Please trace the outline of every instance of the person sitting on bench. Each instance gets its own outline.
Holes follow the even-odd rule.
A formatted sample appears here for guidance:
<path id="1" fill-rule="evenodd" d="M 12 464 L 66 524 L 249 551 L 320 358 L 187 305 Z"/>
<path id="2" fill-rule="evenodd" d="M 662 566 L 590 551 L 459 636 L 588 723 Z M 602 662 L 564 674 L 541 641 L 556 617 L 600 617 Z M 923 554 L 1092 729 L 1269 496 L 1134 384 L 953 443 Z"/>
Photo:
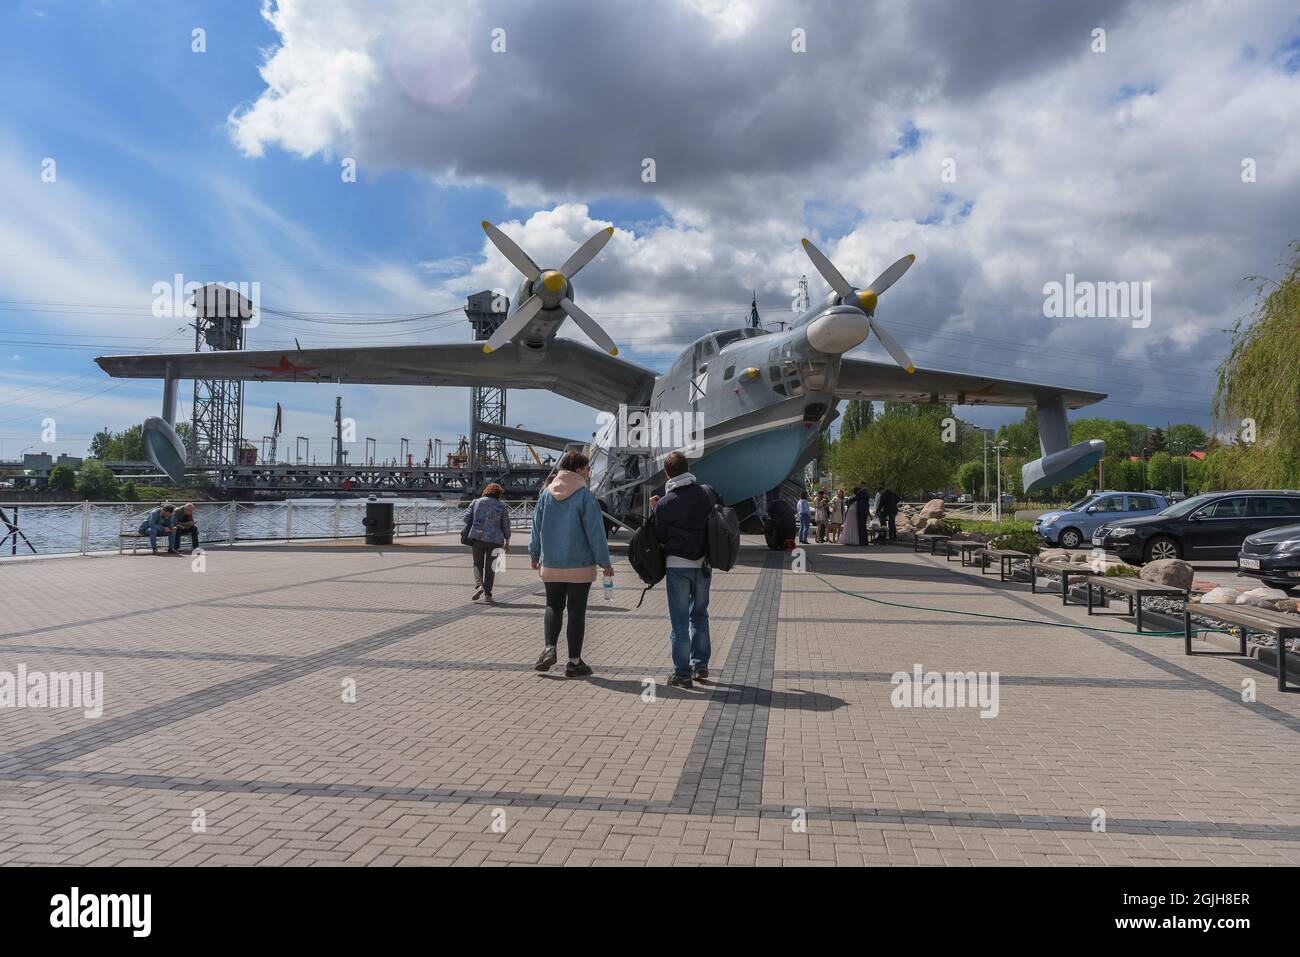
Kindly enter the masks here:
<path id="1" fill-rule="evenodd" d="M 179 545 L 181 535 L 188 534 L 191 541 L 191 555 L 198 547 L 199 535 L 195 518 L 194 507 L 192 503 L 187 503 L 173 513 L 172 520 L 172 531 L 169 551 L 176 554 L 180 554 Z"/>
<path id="2" fill-rule="evenodd" d="M 157 539 L 159 534 L 169 531 L 174 510 L 173 505 L 165 504 L 150 510 L 145 516 L 144 520 L 138 528 L 138 533 L 142 535 L 148 535 L 153 554 L 157 554 Z M 169 548 L 168 553 L 173 549 Z"/>

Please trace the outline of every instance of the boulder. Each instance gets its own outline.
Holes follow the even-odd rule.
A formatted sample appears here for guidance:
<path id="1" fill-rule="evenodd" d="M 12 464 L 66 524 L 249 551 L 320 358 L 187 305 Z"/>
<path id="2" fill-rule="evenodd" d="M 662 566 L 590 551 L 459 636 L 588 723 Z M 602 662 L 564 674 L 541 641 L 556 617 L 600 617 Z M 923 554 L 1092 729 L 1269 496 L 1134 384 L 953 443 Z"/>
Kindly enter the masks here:
<path id="1" fill-rule="evenodd" d="M 1250 605 L 1277 611 L 1277 604 L 1291 601 L 1285 592 L 1278 589 L 1263 587 L 1258 587 L 1240 593 L 1236 600 L 1236 604 Z"/>
<path id="2" fill-rule="evenodd" d="M 1203 595 L 1200 599 L 1201 603 L 1216 604 L 1220 603 L 1225 604 L 1235 604 L 1240 593 L 1237 589 L 1224 586 L 1220 586 L 1213 589 Z"/>
<path id="3" fill-rule="evenodd" d="M 1070 563 L 1072 559 L 1071 553 L 1065 549 L 1055 548 L 1049 548 L 1041 550 L 1037 557 L 1040 561 L 1063 563 Z"/>
<path id="4" fill-rule="evenodd" d="M 1190 589 L 1194 578 L 1194 571 L 1192 565 L 1184 560 L 1176 559 L 1151 561 L 1142 568 L 1140 576 L 1143 580 L 1177 588 Z"/>
<path id="5" fill-rule="evenodd" d="M 920 516 L 925 519 L 944 517 L 944 502 L 940 499 L 931 499 L 920 509 Z"/>
<path id="6" fill-rule="evenodd" d="M 1077 551 L 1067 552 L 1069 563 L 1076 564 L 1086 565 L 1094 563 L 1094 557 L 1089 553 Z"/>
<path id="7" fill-rule="evenodd" d="M 943 534 L 945 531 L 945 524 L 942 517 L 931 517 L 924 520 L 924 534 Z"/>

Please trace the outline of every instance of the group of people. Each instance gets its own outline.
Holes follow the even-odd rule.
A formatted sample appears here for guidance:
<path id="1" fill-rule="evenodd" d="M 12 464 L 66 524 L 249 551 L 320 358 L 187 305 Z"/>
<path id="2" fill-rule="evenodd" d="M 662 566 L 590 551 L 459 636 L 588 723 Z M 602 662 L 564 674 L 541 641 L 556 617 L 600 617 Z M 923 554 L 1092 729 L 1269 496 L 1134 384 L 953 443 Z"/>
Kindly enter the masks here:
<path id="1" fill-rule="evenodd" d="M 533 513 L 529 546 L 530 563 L 544 584 L 546 602 L 543 626 L 543 649 L 534 668 L 544 673 L 557 664 L 560 631 L 564 629 L 567 648 L 566 677 L 589 677 L 593 672 L 583 658 L 587 609 L 591 588 L 600 571 L 611 587 L 614 574 L 601 506 L 589 488 L 590 462 L 585 453 L 566 451 L 555 473 L 539 497 Z M 708 681 L 711 650 L 708 615 L 711 571 L 705 559 L 707 521 L 717 499 L 713 492 L 696 481 L 683 454 L 674 451 L 664 461 L 665 486 L 663 494 L 651 498 L 649 519 L 665 555 L 672 672 L 666 681 L 671 687 L 691 688 L 694 681 Z M 508 554 L 511 526 L 501 487 L 493 483 L 465 510 L 466 539 L 472 547 L 475 582 L 473 600 L 492 602 L 496 554 Z"/>
<path id="2" fill-rule="evenodd" d="M 158 555 L 158 537 L 164 535 L 167 539 L 166 555 L 181 555 L 179 547 L 181 535 L 188 535 L 191 542 L 191 555 L 198 547 L 199 534 L 193 503 L 187 503 L 178 508 L 170 504 L 162 504 L 152 509 L 147 513 L 138 529 L 138 533 L 148 536 L 152 553 Z"/>
<path id="3" fill-rule="evenodd" d="M 879 528 L 879 541 L 897 541 L 896 521 L 899 503 L 899 497 L 881 482 L 873 498 L 866 485 L 853 487 L 846 496 L 844 489 L 839 489 L 832 495 L 827 488 L 818 489 L 810 501 L 807 491 L 801 496 L 796 508 L 799 544 L 809 544 L 809 533 L 815 530 L 815 543 L 836 543 L 854 546 L 870 545 L 869 523 Z"/>

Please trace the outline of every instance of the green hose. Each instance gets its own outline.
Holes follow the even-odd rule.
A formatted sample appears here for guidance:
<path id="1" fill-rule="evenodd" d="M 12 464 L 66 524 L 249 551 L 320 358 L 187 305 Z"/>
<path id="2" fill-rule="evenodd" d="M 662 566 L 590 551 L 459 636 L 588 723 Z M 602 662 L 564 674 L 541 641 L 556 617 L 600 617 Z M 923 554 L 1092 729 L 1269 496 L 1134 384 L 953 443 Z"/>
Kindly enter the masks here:
<path id="1" fill-rule="evenodd" d="M 819 574 L 813 572 L 813 576 L 836 592 L 887 606 L 945 614 L 949 614 L 1034 624 L 1050 627 L 1068 628 L 1118 634 L 1132 635 L 1138 633 L 1125 630 L 1071 623 L 1062 623 L 994 614 L 936 608 L 889 601 L 841 588 L 829 581 Z M 1173 632 L 1140 632 L 1145 636 L 1184 636 L 1184 630 Z M 1214 629 L 1193 629 L 1193 636 L 1214 631 Z"/>

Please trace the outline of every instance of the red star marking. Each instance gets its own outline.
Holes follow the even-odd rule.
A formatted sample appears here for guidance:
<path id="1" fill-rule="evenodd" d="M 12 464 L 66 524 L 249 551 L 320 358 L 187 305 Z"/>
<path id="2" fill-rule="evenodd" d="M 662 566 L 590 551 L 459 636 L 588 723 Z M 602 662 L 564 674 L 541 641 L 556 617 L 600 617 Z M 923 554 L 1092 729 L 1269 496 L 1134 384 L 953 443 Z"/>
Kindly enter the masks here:
<path id="1" fill-rule="evenodd" d="M 274 375 L 293 375 L 317 370 L 322 367 L 312 366 L 299 366 L 295 365 L 282 354 L 278 365 L 274 366 L 257 366 L 251 367 L 259 370 L 268 372 Z"/>

